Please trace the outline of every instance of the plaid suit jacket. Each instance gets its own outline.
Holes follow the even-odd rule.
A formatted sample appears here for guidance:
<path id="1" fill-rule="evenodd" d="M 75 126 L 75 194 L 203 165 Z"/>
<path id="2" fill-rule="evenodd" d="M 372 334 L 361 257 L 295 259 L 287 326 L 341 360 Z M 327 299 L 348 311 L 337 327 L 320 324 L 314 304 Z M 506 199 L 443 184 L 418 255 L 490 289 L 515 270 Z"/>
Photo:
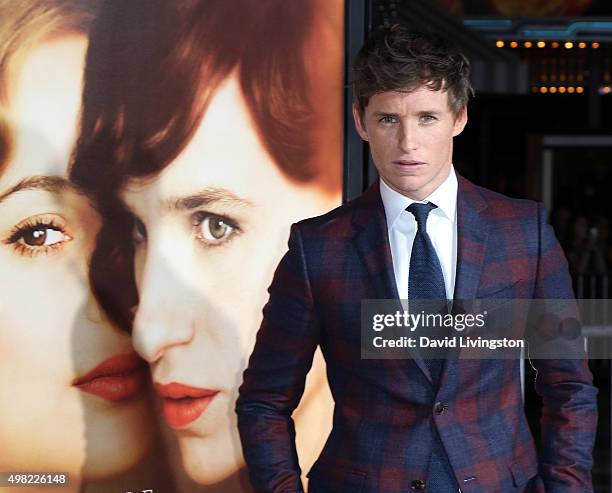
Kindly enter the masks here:
<path id="1" fill-rule="evenodd" d="M 437 427 L 462 493 L 525 492 L 570 493 L 591 491 L 592 450 L 596 426 L 596 392 L 585 360 L 535 360 L 537 370 L 536 389 L 543 398 L 541 430 L 542 452 L 538 457 L 522 406 L 519 360 L 448 360 L 436 390 L 424 363 L 418 358 L 407 360 L 364 360 L 360 358 L 360 300 L 397 298 L 383 204 L 377 182 L 361 196 L 325 215 L 292 225 L 288 251 L 280 263 L 269 290 L 270 297 L 237 401 L 238 424 L 246 461 L 254 490 L 263 493 L 287 493 L 302 492 L 291 414 L 299 402 L 316 347 L 320 345 L 327 364 L 328 379 L 335 403 L 333 428 L 324 448 L 308 475 L 310 493 L 396 493 L 418 491 L 418 480 L 426 481 L 433 436 L 432 426 Z M 477 186 L 458 175 L 458 243 L 455 299 L 506 298 L 572 298 L 573 294 L 566 261 L 540 203 L 512 199 Z M 443 412 L 434 404 L 443 403 Z"/>

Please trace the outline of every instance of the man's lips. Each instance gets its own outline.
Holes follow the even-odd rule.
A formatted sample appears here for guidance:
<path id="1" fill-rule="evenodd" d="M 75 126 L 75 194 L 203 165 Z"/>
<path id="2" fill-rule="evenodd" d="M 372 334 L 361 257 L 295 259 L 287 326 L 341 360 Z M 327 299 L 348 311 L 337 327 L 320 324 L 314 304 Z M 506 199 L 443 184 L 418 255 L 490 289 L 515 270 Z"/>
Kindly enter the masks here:
<path id="1" fill-rule="evenodd" d="M 396 160 L 392 163 L 395 164 L 405 166 L 413 166 L 425 164 L 425 163 L 420 161 L 414 160 Z"/>
<path id="2" fill-rule="evenodd" d="M 134 352 L 115 355 L 109 358 L 84 375 L 73 380 L 72 384 L 81 390 L 114 402 L 127 400 L 139 394 L 147 387 L 147 364 Z"/>
<path id="3" fill-rule="evenodd" d="M 168 425 L 173 428 L 177 429 L 185 427 L 200 417 L 204 412 L 218 393 L 219 391 L 189 386 L 174 382 L 167 384 L 162 384 L 156 383 L 155 387 L 162 398 L 162 405 L 164 417 Z"/>

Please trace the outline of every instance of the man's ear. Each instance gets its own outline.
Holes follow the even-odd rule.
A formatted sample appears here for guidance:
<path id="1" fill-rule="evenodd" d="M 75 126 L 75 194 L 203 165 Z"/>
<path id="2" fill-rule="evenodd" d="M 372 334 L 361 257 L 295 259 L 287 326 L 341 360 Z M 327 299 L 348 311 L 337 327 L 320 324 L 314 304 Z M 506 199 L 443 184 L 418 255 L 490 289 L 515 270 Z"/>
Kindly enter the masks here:
<path id="1" fill-rule="evenodd" d="M 453 132 L 453 137 L 457 136 L 462 132 L 466 125 L 468 120 L 467 112 L 467 108 L 465 105 L 456 116 L 455 118 Z"/>
<path id="2" fill-rule="evenodd" d="M 358 110 L 354 103 L 352 106 L 352 112 L 354 120 L 356 130 L 359 135 L 364 141 L 369 141 L 366 129 Z"/>

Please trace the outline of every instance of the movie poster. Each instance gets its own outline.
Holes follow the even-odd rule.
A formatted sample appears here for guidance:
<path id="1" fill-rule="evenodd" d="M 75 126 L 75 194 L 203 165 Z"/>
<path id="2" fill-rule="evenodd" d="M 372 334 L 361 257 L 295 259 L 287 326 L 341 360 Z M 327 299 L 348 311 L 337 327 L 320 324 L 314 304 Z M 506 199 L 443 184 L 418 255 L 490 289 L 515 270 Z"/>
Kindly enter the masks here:
<path id="1" fill-rule="evenodd" d="M 0 0 L 0 453 L 0 492 L 251 492 L 237 430 L 234 406 L 275 268 L 286 249 L 290 225 L 303 218 L 321 214 L 341 204 L 344 7 L 342 0 L 133 0 Z M 304 475 L 317 457 L 331 428 L 333 406 L 321 356 L 317 354 L 295 419 L 298 453 Z"/>

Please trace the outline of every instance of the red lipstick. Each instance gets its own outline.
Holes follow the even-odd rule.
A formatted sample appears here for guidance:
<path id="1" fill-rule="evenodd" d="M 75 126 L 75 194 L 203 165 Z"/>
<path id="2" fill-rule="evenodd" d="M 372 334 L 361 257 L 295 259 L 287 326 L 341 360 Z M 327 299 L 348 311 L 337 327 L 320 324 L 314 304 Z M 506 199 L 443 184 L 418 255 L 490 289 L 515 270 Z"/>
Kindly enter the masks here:
<path id="1" fill-rule="evenodd" d="M 147 364 L 134 352 L 130 352 L 113 356 L 104 361 L 86 374 L 73 380 L 73 385 L 85 392 L 93 394 L 110 401 L 116 402 L 130 399 L 138 395 L 146 388 L 147 380 Z"/>
<path id="2" fill-rule="evenodd" d="M 173 428 L 178 429 L 185 427 L 200 417 L 211 403 L 218 391 L 193 387 L 174 382 L 167 384 L 155 384 L 156 389 L 162 398 L 163 414 L 168 425 Z"/>

